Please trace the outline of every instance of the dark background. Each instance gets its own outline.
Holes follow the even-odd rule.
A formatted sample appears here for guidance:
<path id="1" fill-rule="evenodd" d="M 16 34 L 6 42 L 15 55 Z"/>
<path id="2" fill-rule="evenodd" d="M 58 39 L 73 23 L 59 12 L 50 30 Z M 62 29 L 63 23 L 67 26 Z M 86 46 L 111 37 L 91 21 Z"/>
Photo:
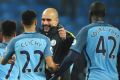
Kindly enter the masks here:
<path id="1" fill-rule="evenodd" d="M 75 36 L 81 28 L 88 24 L 89 24 L 88 16 L 89 8 L 90 4 L 96 0 L 0 0 L 0 22 L 7 19 L 15 20 L 17 22 L 18 26 L 17 30 L 19 31 L 20 29 L 21 13 L 26 10 L 28 9 L 32 9 L 36 11 L 38 18 L 38 23 L 37 27 L 40 27 L 41 25 L 41 15 L 44 9 L 49 8 L 47 7 L 52 7 L 57 9 L 59 14 L 60 23 L 68 30 L 74 33 Z M 107 15 L 105 19 L 106 22 L 108 22 L 113 25 L 117 27 L 120 27 L 120 0 L 97 0 L 105 3 L 106 7 L 107 7 L 106 11 Z"/>

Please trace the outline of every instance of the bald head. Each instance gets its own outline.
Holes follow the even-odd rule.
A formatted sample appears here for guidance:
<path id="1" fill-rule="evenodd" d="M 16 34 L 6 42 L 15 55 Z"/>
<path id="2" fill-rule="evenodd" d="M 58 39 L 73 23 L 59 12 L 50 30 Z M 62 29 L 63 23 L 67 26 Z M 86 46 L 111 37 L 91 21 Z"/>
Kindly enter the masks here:
<path id="1" fill-rule="evenodd" d="M 54 8 L 48 8 L 44 10 L 42 14 L 42 23 L 41 21 L 42 25 L 48 25 L 52 27 L 53 26 L 57 26 L 59 22 L 58 15 L 58 13 L 56 9 Z"/>
<path id="2" fill-rule="evenodd" d="M 58 13 L 56 9 L 54 8 L 48 8 L 44 10 L 42 14 L 43 17 L 45 15 L 52 18 L 58 18 Z"/>

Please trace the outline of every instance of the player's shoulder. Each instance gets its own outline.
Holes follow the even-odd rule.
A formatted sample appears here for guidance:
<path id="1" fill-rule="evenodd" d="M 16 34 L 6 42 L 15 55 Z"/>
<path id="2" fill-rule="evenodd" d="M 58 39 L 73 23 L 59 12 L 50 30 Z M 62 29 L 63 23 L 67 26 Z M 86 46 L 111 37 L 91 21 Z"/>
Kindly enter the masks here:
<path id="1" fill-rule="evenodd" d="M 38 32 L 33 32 L 35 33 L 23 33 L 17 36 L 13 39 L 14 43 L 18 41 L 19 40 L 26 38 L 34 38 L 47 40 L 50 39 L 48 37 Z"/>
<path id="2" fill-rule="evenodd" d="M 95 22 L 94 22 L 86 26 L 86 28 L 90 29 L 93 28 L 97 28 L 98 27 L 99 29 L 100 26 L 105 27 L 112 28 L 118 30 L 120 30 L 118 28 L 114 26 L 103 21 L 97 21 Z"/>
<path id="3" fill-rule="evenodd" d="M 16 40 L 24 38 L 44 38 L 45 36 L 40 33 L 36 32 L 31 33 L 33 32 L 29 33 L 25 32 L 19 35 L 14 38 Z"/>
<path id="4" fill-rule="evenodd" d="M 91 28 L 91 24 L 90 24 L 88 25 L 87 25 L 81 28 L 78 33 L 76 37 L 79 38 L 81 38 L 82 36 L 82 38 L 87 36 L 89 28 Z"/>
<path id="5" fill-rule="evenodd" d="M 120 31 L 120 29 L 117 27 L 110 24 L 107 25 L 111 28 L 112 28 L 117 31 Z"/>
<path id="6" fill-rule="evenodd" d="M 18 35 L 15 37 L 10 40 L 15 42 L 20 39 L 24 36 L 23 32 L 22 34 Z"/>
<path id="7" fill-rule="evenodd" d="M 4 48 L 8 45 L 4 43 L 0 43 L 0 48 Z"/>
<path id="8" fill-rule="evenodd" d="M 93 28 L 97 26 L 99 24 L 95 23 L 91 23 L 85 26 L 80 29 L 78 35 L 87 35 L 88 31 Z"/>
<path id="9" fill-rule="evenodd" d="M 22 34 L 20 34 L 15 37 L 11 39 L 9 43 L 12 44 L 14 44 L 19 40 L 25 37 L 23 32 Z"/>
<path id="10" fill-rule="evenodd" d="M 87 33 L 89 29 L 93 27 L 93 24 L 89 24 L 85 26 L 81 29 L 80 29 L 79 33 Z"/>

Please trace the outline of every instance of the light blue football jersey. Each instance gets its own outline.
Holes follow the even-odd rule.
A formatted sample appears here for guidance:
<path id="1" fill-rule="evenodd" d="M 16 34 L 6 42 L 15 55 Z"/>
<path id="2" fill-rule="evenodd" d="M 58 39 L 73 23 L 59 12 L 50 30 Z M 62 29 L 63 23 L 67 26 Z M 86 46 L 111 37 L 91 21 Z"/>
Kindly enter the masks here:
<path id="1" fill-rule="evenodd" d="M 7 80 L 5 79 L 10 80 L 18 80 L 19 72 L 18 66 L 16 62 L 12 64 L 8 64 L 4 65 L 0 64 L 0 80 Z M 0 43 L 0 56 L 3 57 L 5 53 L 5 48 L 7 45 L 7 43 Z"/>
<path id="2" fill-rule="evenodd" d="M 26 32 L 18 36 L 12 40 L 11 41 L 8 45 L 7 47 L 5 59 L 7 60 L 13 53 L 14 51 L 15 53 L 17 62 L 18 62 L 20 70 L 20 80 L 46 80 L 45 73 L 45 58 L 48 56 L 52 56 L 52 51 L 50 43 L 50 40 L 45 36 L 41 34 L 36 32 L 28 33 L 26 33 Z"/>
<path id="3" fill-rule="evenodd" d="M 77 36 L 76 41 L 74 41 L 73 46 L 72 44 L 71 49 L 79 53 L 81 53 L 82 50 L 84 50 L 86 54 L 85 54 L 87 58 L 87 61 L 89 65 L 88 66 L 88 71 L 87 80 L 118 80 L 118 74 L 116 66 L 117 66 L 117 56 L 119 52 L 120 48 L 119 50 L 120 44 L 120 31 L 116 28 L 108 24 L 103 23 L 105 22 L 99 21 L 94 23 L 93 23 L 85 27 L 81 30 L 80 31 Z"/>

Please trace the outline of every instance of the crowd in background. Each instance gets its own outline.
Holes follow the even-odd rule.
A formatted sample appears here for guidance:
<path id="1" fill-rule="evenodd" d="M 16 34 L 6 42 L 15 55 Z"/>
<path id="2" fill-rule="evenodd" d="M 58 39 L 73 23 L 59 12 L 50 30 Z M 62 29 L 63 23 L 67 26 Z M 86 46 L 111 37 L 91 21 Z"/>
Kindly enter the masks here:
<path id="1" fill-rule="evenodd" d="M 19 23 L 21 19 L 20 16 L 22 12 L 28 9 L 34 9 L 37 13 L 37 18 L 39 21 L 37 27 L 40 27 L 40 23 L 42 11 L 47 8 L 50 7 L 56 8 L 57 9 L 60 16 L 59 15 L 60 21 L 60 23 L 64 25 L 66 29 L 70 31 L 75 35 L 76 35 L 79 30 L 80 29 L 84 26 L 88 24 L 89 23 L 88 18 L 88 11 L 89 11 L 88 9 L 89 5 L 95 0 L 70 0 L 72 1 L 66 0 L 0 0 L 0 22 L 7 19 L 11 19 L 17 21 L 18 23 L 18 25 L 22 24 L 20 23 Z M 114 25 L 114 26 L 118 26 L 119 28 L 120 24 L 119 25 L 120 21 L 120 9 L 119 11 L 120 4 L 119 0 L 99 0 L 106 4 L 107 9 L 106 13 L 108 14 L 105 18 L 106 21 Z M 18 32 L 20 27 L 18 26 L 17 31 L 18 29 Z"/>

